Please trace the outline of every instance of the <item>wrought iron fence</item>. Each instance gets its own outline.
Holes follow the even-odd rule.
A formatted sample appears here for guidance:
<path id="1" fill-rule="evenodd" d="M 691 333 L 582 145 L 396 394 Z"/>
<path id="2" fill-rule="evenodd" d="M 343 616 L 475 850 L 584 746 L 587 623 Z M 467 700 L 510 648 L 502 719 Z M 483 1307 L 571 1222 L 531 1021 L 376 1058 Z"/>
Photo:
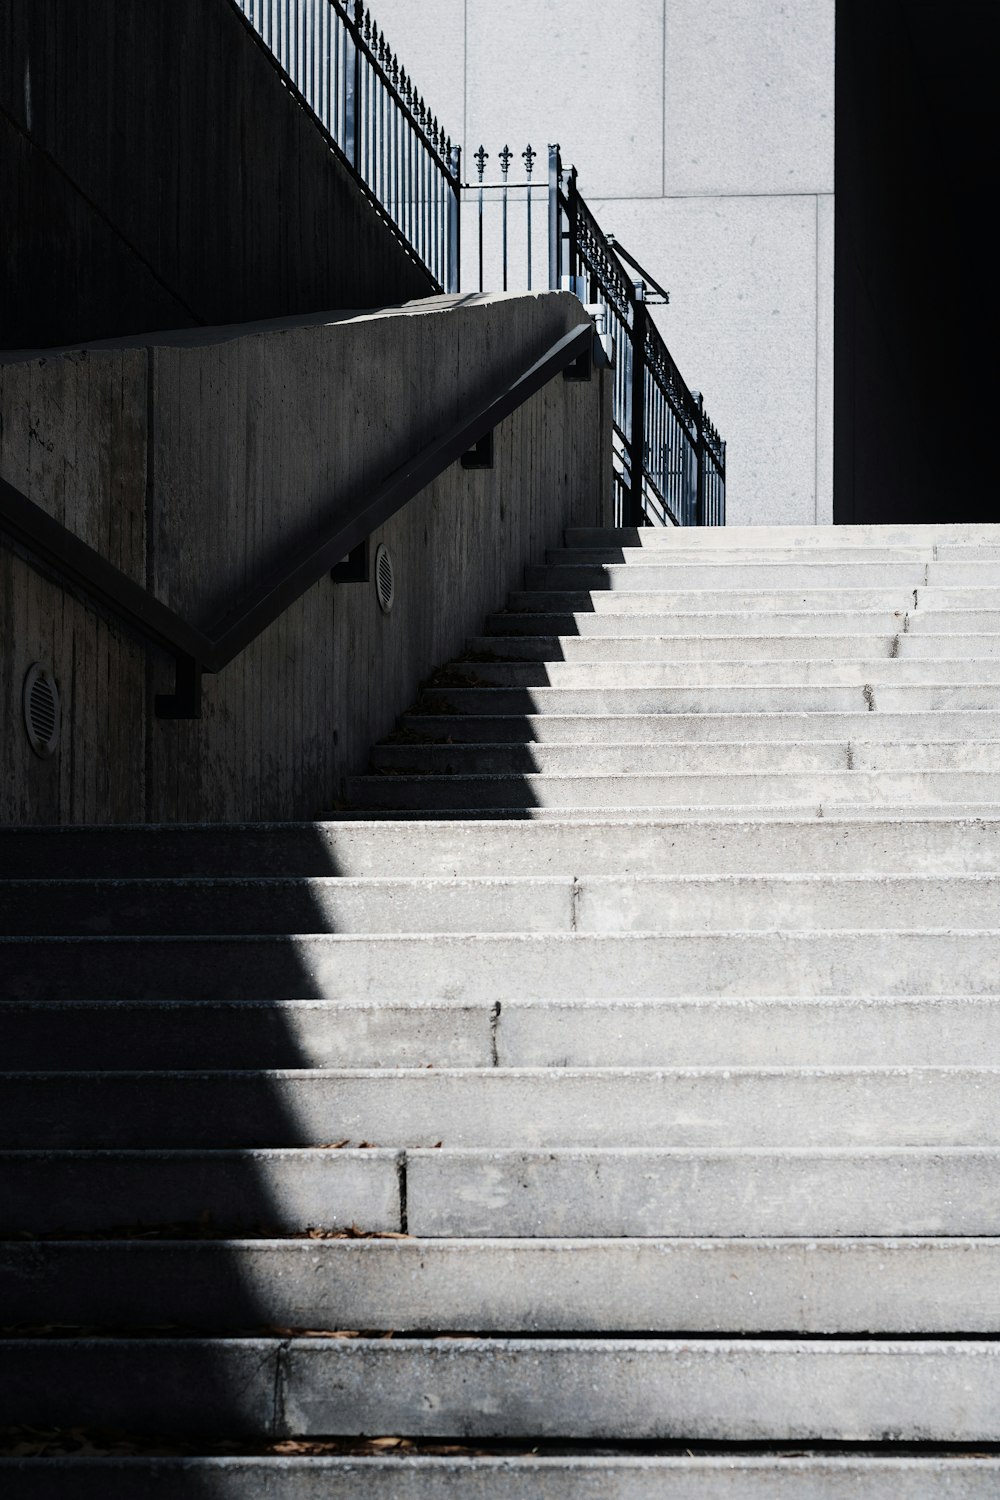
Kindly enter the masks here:
<path id="1" fill-rule="evenodd" d="M 564 171 L 558 146 L 548 147 L 547 173 L 534 171 L 539 154 L 529 145 L 519 156 L 524 168 L 511 177 L 515 155 L 506 144 L 498 154 L 500 181 L 486 181 L 487 151 L 481 146 L 475 154 L 477 182 L 462 184 L 460 148 L 452 143 L 417 92 L 362 0 L 233 0 L 402 238 L 444 292 L 460 291 L 462 223 L 475 216 L 477 288 L 570 287 L 594 310 L 615 345 L 613 414 L 615 507 L 618 524 L 722 525 L 725 519 L 725 446 L 705 412 L 701 396 L 688 390 L 648 310 L 651 302 L 668 300 L 665 292 L 620 244 L 603 232 L 578 191 L 575 168 Z M 519 214 L 524 234 L 511 224 Z"/>
<path id="2" fill-rule="evenodd" d="M 532 220 L 546 214 L 547 287 L 568 287 L 596 312 L 602 328 L 613 340 L 615 352 L 613 398 L 613 459 L 616 519 L 619 525 L 722 525 L 725 521 L 725 445 L 705 411 L 702 396 L 687 387 L 648 309 L 652 305 L 669 301 L 668 295 L 626 249 L 603 231 L 578 190 L 576 168 L 563 169 L 558 145 L 548 147 L 548 175 L 540 184 L 534 176 L 532 147 L 521 153 L 527 167 L 524 181 L 510 181 L 509 167 L 515 156 L 506 145 L 499 154 L 501 181 L 485 182 L 486 153 L 482 145 L 475 154 L 477 182 L 465 185 L 466 203 L 471 203 L 477 217 L 478 290 L 499 282 L 505 290 L 515 278 L 530 288 L 538 274 L 537 236 L 532 240 Z M 512 204 L 523 204 L 524 236 L 520 245 L 509 224 Z M 495 218 L 499 200 L 500 226 L 490 226 L 491 201 Z M 490 228 L 494 234 L 492 256 L 487 248 Z"/>
<path id="3" fill-rule="evenodd" d="M 459 290 L 459 220 L 460 148 L 450 140 L 422 98 L 361 0 L 234 0 L 340 151 L 379 203 L 405 243 L 427 268 L 441 291 Z"/>

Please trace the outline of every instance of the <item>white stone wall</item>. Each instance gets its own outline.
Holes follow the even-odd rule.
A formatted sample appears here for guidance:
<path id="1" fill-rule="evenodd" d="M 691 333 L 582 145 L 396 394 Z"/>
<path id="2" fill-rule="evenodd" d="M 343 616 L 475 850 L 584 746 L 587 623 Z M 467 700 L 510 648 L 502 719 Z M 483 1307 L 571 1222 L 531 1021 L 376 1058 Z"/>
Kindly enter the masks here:
<path id="1" fill-rule="evenodd" d="M 733 524 L 827 522 L 832 518 L 834 75 L 834 0 L 374 0 L 376 18 L 445 127 L 464 145 L 468 173 L 471 153 L 482 141 L 493 156 L 507 140 L 518 153 L 528 140 L 543 153 L 548 141 L 560 141 L 564 161 L 578 166 L 580 188 L 606 230 L 614 232 L 671 292 L 671 304 L 654 313 L 689 385 L 703 390 L 708 408 L 728 443 L 728 518 Z"/>

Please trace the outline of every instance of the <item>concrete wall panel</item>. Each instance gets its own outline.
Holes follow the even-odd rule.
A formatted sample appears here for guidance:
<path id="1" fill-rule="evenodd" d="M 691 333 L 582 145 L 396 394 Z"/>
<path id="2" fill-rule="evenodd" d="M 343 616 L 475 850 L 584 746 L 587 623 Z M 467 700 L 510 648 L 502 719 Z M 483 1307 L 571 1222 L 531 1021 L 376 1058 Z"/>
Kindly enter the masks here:
<path id="1" fill-rule="evenodd" d="M 508 0 L 500 7 L 487 0 L 467 0 L 467 92 L 466 149 L 471 152 L 482 142 L 494 157 L 506 140 L 518 153 L 528 141 L 541 152 L 549 142 L 560 142 L 565 163 L 576 163 L 585 195 L 655 196 L 662 190 L 663 70 L 663 0 L 632 0 L 629 5 L 609 8 L 605 0 Z"/>
<path id="2" fill-rule="evenodd" d="M 834 167 L 834 0 L 666 0 L 664 147 L 663 192 L 668 195 L 833 192 Z"/>
<path id="3" fill-rule="evenodd" d="M 808 196 L 779 199 L 736 198 L 664 199 L 657 202 L 598 202 L 595 207 L 603 227 L 614 232 L 671 291 L 671 305 L 652 311 L 688 386 L 702 390 L 711 416 L 727 441 L 727 521 L 731 524 L 811 523 L 815 520 L 817 286 L 816 201 Z"/>
<path id="4" fill-rule="evenodd" d="M 371 742 L 388 732 L 432 669 L 456 653 L 568 525 L 606 524 L 610 487 L 610 376 L 584 383 L 555 380 L 498 428 L 494 469 L 468 472 L 456 463 L 372 538 L 390 546 L 398 595 L 391 615 L 381 613 L 372 585 L 319 582 L 221 673 L 206 678 L 202 720 L 169 722 L 152 716 L 153 694 L 173 687 L 173 665 L 161 652 L 145 650 L 0 545 L 0 685 L 6 727 L 0 746 L 0 821 L 42 822 L 312 817 L 339 798 L 345 776 L 365 767 Z M 166 336 L 87 350 L 8 358 L 0 367 L 0 472 L 144 580 L 147 570 L 145 517 L 149 516 L 149 577 L 159 596 L 206 625 L 284 551 L 359 491 L 366 491 L 454 420 L 473 393 L 488 394 L 583 319 L 580 303 L 566 293 L 537 297 L 435 299 L 376 314 Z M 50 762 L 36 761 L 20 726 L 20 691 L 26 667 L 39 658 L 53 669 L 65 702 L 62 752 Z M 147 444 L 147 379 L 152 420 Z"/>

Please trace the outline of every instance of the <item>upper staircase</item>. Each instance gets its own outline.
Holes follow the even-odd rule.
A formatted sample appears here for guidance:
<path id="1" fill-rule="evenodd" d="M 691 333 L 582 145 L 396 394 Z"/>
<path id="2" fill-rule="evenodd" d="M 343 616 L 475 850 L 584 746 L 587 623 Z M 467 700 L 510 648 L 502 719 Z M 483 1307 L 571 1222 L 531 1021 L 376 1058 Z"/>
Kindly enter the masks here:
<path id="1" fill-rule="evenodd" d="M 5 1496 L 159 1495 L 594 1500 L 995 1497 L 1000 1487 L 1000 526 L 572 532 L 422 695 L 337 809 L 313 825 L 3 831 L 0 988 L 5 1064 L 0 1204 L 0 1406 L 15 1429 L 0 1468 Z"/>

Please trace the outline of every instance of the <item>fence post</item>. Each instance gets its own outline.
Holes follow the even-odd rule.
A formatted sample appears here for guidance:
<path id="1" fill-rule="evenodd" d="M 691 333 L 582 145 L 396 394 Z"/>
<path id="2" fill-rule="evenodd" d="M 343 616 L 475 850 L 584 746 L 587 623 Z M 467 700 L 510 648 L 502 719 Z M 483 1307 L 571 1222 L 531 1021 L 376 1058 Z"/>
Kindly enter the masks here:
<path id="1" fill-rule="evenodd" d="M 448 230 L 449 238 L 447 283 L 445 289 L 450 294 L 458 294 L 460 289 L 461 195 L 461 147 L 453 144 L 450 155 L 451 178 L 448 214 Z"/>
<path id="2" fill-rule="evenodd" d="M 645 353 L 646 321 L 649 316 L 644 299 L 644 284 L 640 281 L 634 283 L 634 295 L 632 301 L 631 355 L 630 428 L 628 444 L 630 480 L 628 514 L 622 519 L 627 527 L 641 527 L 645 522 L 643 499 L 643 478 L 645 455 Z"/>
<path id="3" fill-rule="evenodd" d="M 361 40 L 364 11 L 362 0 L 355 0 L 353 22 L 348 22 L 348 32 L 351 42 L 353 55 L 345 72 L 345 151 L 352 166 L 360 173 L 361 167 L 361 100 L 362 54 Z"/>
<path id="4" fill-rule="evenodd" d="M 562 268 L 560 210 L 560 194 L 561 174 L 560 147 L 558 143 L 549 145 L 548 227 L 549 245 L 549 290 L 556 291 L 560 289 L 561 272 Z"/>
<path id="5" fill-rule="evenodd" d="M 701 391 L 693 391 L 692 395 L 696 404 L 696 469 L 695 510 L 694 525 L 699 526 L 706 526 L 706 484 L 704 428 L 704 399 Z"/>

